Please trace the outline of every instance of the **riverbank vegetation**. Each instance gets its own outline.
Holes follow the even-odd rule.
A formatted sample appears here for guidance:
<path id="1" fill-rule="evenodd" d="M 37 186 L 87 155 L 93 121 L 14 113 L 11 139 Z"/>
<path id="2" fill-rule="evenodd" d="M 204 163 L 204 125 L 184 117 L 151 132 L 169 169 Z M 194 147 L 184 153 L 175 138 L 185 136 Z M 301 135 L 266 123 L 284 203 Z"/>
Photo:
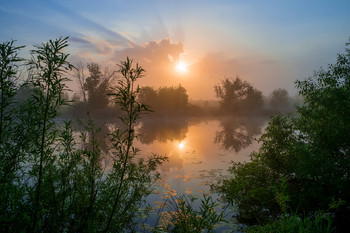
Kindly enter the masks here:
<path id="1" fill-rule="evenodd" d="M 148 216 L 152 208 L 145 199 L 154 189 L 155 182 L 159 177 L 157 168 L 168 158 L 154 154 L 145 159 L 138 156 L 142 151 L 134 145 L 138 135 L 135 126 L 139 123 L 141 114 L 155 111 L 163 116 L 201 116 L 238 115 L 247 118 L 257 115 L 269 116 L 278 113 L 294 112 L 288 92 L 283 89 L 275 89 L 267 98 L 251 84 L 237 77 L 225 79 L 214 88 L 219 101 L 215 104 L 207 102 L 193 104 L 190 99 L 185 88 L 180 85 L 175 87 L 140 87 L 135 83 L 144 76 L 144 70 L 128 58 L 120 63 L 118 71 L 103 70 L 94 62 L 86 64 L 89 75 L 85 76 L 83 67 L 75 67 L 67 60 L 68 56 L 63 50 L 68 46 L 66 37 L 37 45 L 31 52 L 31 60 L 22 59 L 17 55 L 24 46 L 15 46 L 13 41 L 0 44 L 0 203 L 0 228 L 2 232 L 126 232 L 133 231 L 174 232 L 213 232 L 217 223 L 227 220 L 228 209 L 217 211 L 217 203 L 208 196 L 200 198 L 189 196 L 171 197 L 164 203 L 156 225 L 147 228 L 142 219 Z M 350 48 L 344 53 L 339 55 L 336 63 L 318 71 L 311 77 L 295 83 L 303 102 L 292 115 L 278 114 L 271 119 L 260 140 L 261 148 L 250 155 L 251 161 L 242 163 L 234 163 L 230 169 L 231 176 L 214 185 L 213 189 L 238 210 L 237 220 L 248 227 L 242 230 L 250 232 L 345 232 L 349 229 L 350 205 Z M 260 134 L 261 122 L 253 123 L 241 120 L 235 122 L 222 120 L 220 129 L 215 136 L 215 142 L 226 150 L 238 151 L 252 142 L 253 137 Z M 165 138 L 184 139 L 189 123 L 167 122 L 172 134 L 164 136 L 166 132 L 146 124 L 147 120 L 139 125 L 140 141 L 146 144 Z M 120 119 L 118 126 L 106 133 L 94 124 L 93 115 L 100 114 Z M 81 121 L 81 133 L 77 134 L 71 121 L 58 122 L 57 118 L 61 113 L 86 117 Z M 67 81 L 72 74 L 79 81 L 81 95 L 67 96 Z M 19 81 L 22 70 L 29 78 L 25 81 Z M 74 99 L 73 106 L 67 106 L 69 99 Z M 198 208 L 193 207 L 195 201 L 199 202 Z"/>
<path id="2" fill-rule="evenodd" d="M 232 177 L 224 180 L 216 187 L 223 195 L 227 201 L 238 207 L 238 219 L 243 223 L 263 226 L 251 228 L 251 232 L 329 232 L 333 231 L 344 232 L 349 230 L 350 204 L 350 140 L 350 49 L 346 48 L 346 54 L 339 54 L 336 63 L 329 65 L 327 69 L 322 69 L 314 73 L 312 77 L 302 81 L 296 81 L 296 85 L 305 103 L 298 107 L 296 116 L 279 115 L 272 118 L 260 140 L 261 146 L 259 151 L 251 154 L 251 161 L 244 163 L 233 163 L 231 169 Z"/>
<path id="3" fill-rule="evenodd" d="M 118 71 L 120 75 L 117 84 L 106 89 L 106 79 L 102 77 L 99 66 L 93 63 L 88 65 L 90 75 L 83 86 L 87 97 L 87 106 L 96 107 L 101 101 L 106 104 L 111 100 L 118 109 L 118 114 L 114 117 L 119 119 L 121 125 L 102 137 L 108 139 L 108 153 L 104 153 L 101 147 L 101 130 L 88 115 L 88 121 L 80 121 L 83 129 L 79 135 L 73 130 L 72 121 L 57 121 L 62 107 L 67 104 L 65 92 L 67 90 L 68 72 L 77 69 L 67 61 L 68 55 L 63 50 L 68 46 L 67 38 L 59 38 L 37 46 L 31 52 L 31 60 L 26 60 L 18 57 L 19 50 L 24 46 L 14 46 L 14 41 L 1 43 L 0 48 L 1 61 L 0 66 L 0 191 L 0 232 L 132 232 L 145 229 L 143 219 L 152 209 L 145 199 L 155 188 L 155 183 L 159 176 L 157 169 L 160 164 L 167 160 L 167 157 L 155 154 L 139 157 L 140 151 L 134 144 L 137 135 L 135 125 L 141 114 L 149 111 L 149 107 L 137 100 L 141 89 L 136 85 L 136 81 L 144 76 L 144 70 L 128 58 L 120 63 Z M 208 197 L 199 205 L 204 211 L 195 211 L 188 203 L 186 197 L 178 197 L 171 202 L 174 208 L 162 212 L 172 214 L 170 221 L 162 218 L 160 223 L 148 229 L 155 232 L 178 232 L 189 224 L 196 226 L 197 231 L 207 230 L 211 232 L 215 224 L 223 219 L 221 214 L 215 211 L 216 204 Z M 19 79 L 19 69 L 27 70 L 28 80 L 21 83 Z M 184 225 L 183 219 L 191 220 Z M 189 219 L 195 213 L 195 218 Z M 102 96 L 101 90 L 106 91 Z"/>

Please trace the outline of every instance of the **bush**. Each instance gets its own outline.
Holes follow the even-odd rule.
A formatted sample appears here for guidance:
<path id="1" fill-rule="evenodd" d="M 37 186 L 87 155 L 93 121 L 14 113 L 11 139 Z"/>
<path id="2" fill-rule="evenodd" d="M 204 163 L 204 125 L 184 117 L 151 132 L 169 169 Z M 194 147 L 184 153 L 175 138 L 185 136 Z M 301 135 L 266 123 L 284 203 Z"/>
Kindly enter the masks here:
<path id="1" fill-rule="evenodd" d="M 334 221 L 338 231 L 350 226 L 348 221 L 350 214 L 349 210 L 350 196 L 350 142 L 350 49 L 347 49 L 345 54 L 339 54 L 336 64 L 329 66 L 327 71 L 322 69 L 306 80 L 296 82 L 300 94 L 304 99 L 305 103 L 299 107 L 297 116 L 292 117 L 280 115 L 272 118 L 265 132 L 259 140 L 262 144 L 258 152 L 251 155 L 251 162 L 243 163 L 235 163 L 231 169 L 232 177 L 224 180 L 217 187 L 229 202 L 237 205 L 239 210 L 239 217 L 251 223 L 267 223 L 283 214 L 283 208 L 279 207 L 278 190 L 282 183 L 286 181 L 286 191 L 289 198 L 288 203 L 290 207 L 289 214 L 294 213 L 307 215 L 317 211 L 331 211 L 335 217 Z M 330 210 L 329 206 L 333 199 L 342 200 L 342 206 Z M 292 217 L 281 222 L 275 222 L 279 226 L 286 221 L 295 221 L 296 217 Z"/>
<path id="2" fill-rule="evenodd" d="M 137 65 L 133 68 L 132 61 L 128 59 L 120 64 L 121 79 L 112 96 L 123 112 L 120 118 L 124 126 L 110 134 L 113 147 L 111 152 L 112 166 L 107 172 L 102 163 L 103 157 L 98 139 L 99 130 L 91 119 L 85 125 L 79 141 L 74 135 L 70 120 L 62 126 L 56 120 L 60 107 L 66 103 L 63 94 L 65 89 L 66 71 L 74 68 L 67 60 L 68 55 L 62 52 L 68 46 L 67 38 L 60 38 L 42 44 L 31 52 L 32 58 L 29 62 L 32 76 L 28 85 L 31 89 L 27 99 L 15 105 L 11 101 L 16 92 L 12 77 L 16 75 L 15 69 L 16 63 L 21 60 L 16 57 L 16 52 L 21 47 L 14 47 L 12 43 L 0 44 L 0 52 L 11 51 L 7 54 L 2 53 L 1 63 L 8 71 L 5 76 L 1 76 L 1 97 L 1 110 L 0 153 L 1 188 L 0 195 L 0 232 L 7 232 L 114 232 L 121 232 L 134 229 L 139 213 L 146 211 L 142 208 L 145 204 L 144 198 L 153 190 L 153 185 L 158 176 L 156 169 L 166 158 L 154 154 L 148 159 L 135 159 L 140 150 L 133 146 L 135 135 L 134 125 L 141 113 L 148 110 L 146 106 L 135 101 L 139 90 L 135 83 L 145 71 Z"/>

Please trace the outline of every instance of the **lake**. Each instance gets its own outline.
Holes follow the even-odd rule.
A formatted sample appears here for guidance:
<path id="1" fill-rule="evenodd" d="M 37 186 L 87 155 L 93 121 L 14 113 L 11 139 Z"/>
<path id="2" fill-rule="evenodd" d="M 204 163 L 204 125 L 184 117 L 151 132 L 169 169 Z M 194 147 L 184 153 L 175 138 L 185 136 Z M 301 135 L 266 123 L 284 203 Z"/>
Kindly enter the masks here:
<path id="1" fill-rule="evenodd" d="M 166 198 L 176 195 L 188 194 L 197 195 L 208 194 L 210 190 L 210 186 L 229 174 L 228 169 L 231 165 L 231 161 L 238 162 L 249 161 L 251 152 L 258 150 L 259 144 L 256 139 L 260 137 L 267 124 L 267 118 L 251 117 L 227 117 L 217 118 L 151 118 L 149 117 L 141 122 L 137 128 L 139 134 L 139 138 L 135 145 L 141 149 L 142 156 L 148 156 L 154 153 L 168 156 L 170 160 L 160 166 L 161 180 L 157 183 L 157 187 L 154 193 L 147 198 L 152 205 L 159 208 Z M 218 194 L 212 194 L 215 200 Z"/>
<path id="2" fill-rule="evenodd" d="M 210 194 L 214 200 L 218 200 L 218 194 L 210 192 L 210 186 L 229 175 L 228 170 L 233 161 L 238 162 L 250 161 L 250 153 L 259 149 L 259 144 L 257 140 L 261 135 L 267 124 L 268 118 L 256 117 L 235 117 L 231 116 L 219 117 L 163 117 L 148 115 L 139 122 L 136 127 L 138 138 L 133 145 L 141 149 L 139 156 L 146 158 L 150 156 L 154 153 L 168 157 L 168 161 L 163 163 L 159 168 L 160 179 L 155 185 L 155 191 L 147 197 L 147 201 L 154 209 L 153 213 L 144 220 L 147 226 L 156 226 L 159 216 L 158 211 L 167 199 L 173 196 L 180 196 L 184 194 L 188 194 L 201 197 L 204 194 Z M 119 126 L 115 121 L 105 121 L 99 118 L 96 122 L 97 127 L 101 127 L 100 138 L 100 143 L 101 149 L 104 154 L 108 154 L 109 143 L 105 135 L 107 135 Z M 231 231 L 235 225 L 231 223 L 221 226 L 219 232 Z M 113 160 L 104 159 L 107 172 Z M 235 211 L 231 209 L 227 211 L 228 215 L 227 219 L 230 220 Z M 221 211 L 220 208 L 226 204 L 222 203 L 216 210 Z"/>

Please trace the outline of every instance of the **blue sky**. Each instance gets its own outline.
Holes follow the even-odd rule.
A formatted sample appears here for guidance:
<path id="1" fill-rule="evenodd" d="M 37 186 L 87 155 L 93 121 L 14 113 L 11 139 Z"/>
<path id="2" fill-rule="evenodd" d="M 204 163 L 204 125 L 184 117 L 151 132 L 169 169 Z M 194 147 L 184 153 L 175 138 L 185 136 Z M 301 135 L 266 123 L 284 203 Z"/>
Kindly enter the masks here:
<path id="1" fill-rule="evenodd" d="M 198 1 L 172 1 L 168 0 L 148 1 L 126 1 L 110 0 L 106 1 L 78 0 L 20 0 L 2 0 L 0 4 L 0 20 L 1 24 L 0 41 L 15 39 L 18 45 L 28 45 L 27 50 L 32 45 L 62 36 L 70 36 L 70 51 L 72 62 L 84 62 L 95 61 L 112 67 L 127 56 L 132 57 L 146 68 L 148 75 L 141 85 L 163 86 L 180 84 L 186 87 L 192 99 L 214 98 L 213 86 L 226 77 L 234 77 L 238 75 L 243 79 L 248 81 L 267 95 L 274 89 L 279 87 L 286 88 L 291 94 L 295 94 L 294 81 L 307 77 L 320 67 L 335 62 L 336 54 L 344 51 L 344 47 L 350 35 L 350 1 L 309 1 L 305 0 L 283 1 Z M 187 62 L 189 71 L 186 75 L 175 73 L 173 67 L 179 59 Z"/>

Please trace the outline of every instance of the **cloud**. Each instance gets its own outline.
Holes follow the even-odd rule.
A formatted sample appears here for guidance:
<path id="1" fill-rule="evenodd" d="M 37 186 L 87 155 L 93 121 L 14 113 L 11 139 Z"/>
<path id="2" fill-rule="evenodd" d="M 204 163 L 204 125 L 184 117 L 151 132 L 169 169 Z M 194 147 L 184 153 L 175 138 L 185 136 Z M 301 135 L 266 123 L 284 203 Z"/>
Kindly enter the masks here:
<path id="1" fill-rule="evenodd" d="M 112 59 L 113 51 L 121 47 L 123 45 L 112 43 L 109 41 L 90 36 L 74 36 L 69 38 L 69 41 L 71 44 L 70 48 L 72 49 L 75 56 L 75 61 L 80 61 L 84 60 L 84 61 L 88 60 L 100 63 L 106 65 L 112 64 Z"/>
<path id="2" fill-rule="evenodd" d="M 147 78 L 140 81 L 141 86 L 149 85 L 157 87 L 166 85 L 169 86 L 179 84 L 179 79 L 172 77 L 174 76 L 173 68 L 175 63 L 182 55 L 185 52 L 183 42 L 172 42 L 169 38 L 165 38 L 158 40 L 153 40 L 146 43 L 138 44 L 139 45 L 134 44 L 126 46 L 121 44 L 117 44 L 111 43 L 107 40 L 102 40 L 95 37 L 81 36 L 69 38 L 72 45 L 73 53 L 75 56 L 70 60 L 76 63 L 89 61 L 93 61 L 105 66 L 109 66 L 113 69 L 118 69 L 116 65 L 123 61 L 128 57 L 132 59 L 146 70 Z"/>
<path id="3" fill-rule="evenodd" d="M 77 37 L 70 37 L 69 40 L 71 42 L 80 44 L 87 45 L 91 44 L 91 42 L 85 39 Z"/>
<path id="4" fill-rule="evenodd" d="M 153 77 L 162 76 L 173 66 L 174 62 L 178 60 L 185 51 L 183 43 L 179 42 L 172 42 L 168 37 L 160 40 L 155 40 L 140 44 L 130 44 L 127 46 L 120 44 L 111 43 L 111 41 L 99 39 L 95 37 L 82 36 L 72 37 L 69 39 L 76 55 L 75 61 L 79 56 L 83 60 L 91 60 L 105 65 L 114 66 L 128 57 L 132 59 L 144 68 L 146 69 L 148 74 L 152 74 Z"/>
<path id="5" fill-rule="evenodd" d="M 147 66 L 151 65 L 160 66 L 165 64 L 172 60 L 178 60 L 181 54 L 184 53 L 184 45 L 180 42 L 174 43 L 168 38 L 163 39 L 156 41 L 152 41 L 121 50 L 115 51 L 114 56 L 114 60 L 124 60 L 127 56 L 132 58 L 142 64 Z"/>
<path id="6" fill-rule="evenodd" d="M 111 43 L 110 41 L 106 40 L 99 39 L 95 37 L 83 36 L 79 37 L 73 37 L 69 38 L 69 40 L 75 48 L 79 50 L 77 55 L 82 54 L 86 55 L 87 54 L 92 57 L 95 56 L 103 55 L 105 62 L 111 61 L 114 63 L 124 60 L 128 57 L 133 59 L 143 65 L 147 66 L 151 65 L 156 66 L 161 66 L 172 61 L 177 61 L 184 52 L 184 45 L 180 42 L 176 43 L 172 42 L 169 38 L 162 39 L 157 41 L 156 40 L 141 44 L 138 45 L 134 44 L 130 44 L 127 46 L 120 44 Z"/>
<path id="7" fill-rule="evenodd" d="M 44 4 L 49 7 L 53 10 L 63 15 L 65 20 L 69 20 L 70 25 L 76 25 L 81 31 L 81 28 L 85 28 L 89 31 L 94 31 L 94 33 L 98 35 L 102 38 L 106 38 L 113 41 L 115 43 L 125 45 L 133 44 L 133 42 L 119 33 L 115 31 L 111 30 L 100 24 L 90 19 L 79 14 L 75 11 L 58 3 L 43 1 L 42 0 L 42 4 Z"/>

